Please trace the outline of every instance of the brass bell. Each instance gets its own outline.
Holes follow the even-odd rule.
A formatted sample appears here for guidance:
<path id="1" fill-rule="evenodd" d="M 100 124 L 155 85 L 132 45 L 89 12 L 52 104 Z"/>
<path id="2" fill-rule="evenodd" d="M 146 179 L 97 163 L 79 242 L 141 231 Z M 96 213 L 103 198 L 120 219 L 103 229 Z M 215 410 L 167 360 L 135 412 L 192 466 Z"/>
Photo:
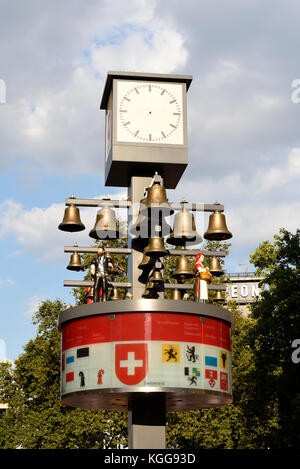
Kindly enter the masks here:
<path id="1" fill-rule="evenodd" d="M 112 209 L 106 206 L 102 208 L 102 209 L 98 211 L 94 228 L 90 231 L 89 236 L 94 239 L 105 239 L 109 238 L 111 239 L 115 239 L 119 237 L 119 232 L 117 228 L 115 213 Z"/>
<path id="2" fill-rule="evenodd" d="M 65 208 L 64 216 L 62 222 L 59 224 L 58 229 L 69 232 L 76 232 L 81 231 L 85 229 L 85 227 L 81 221 L 80 216 L 79 209 L 74 205 L 70 205 Z"/>
<path id="3" fill-rule="evenodd" d="M 162 257 L 166 255 L 167 255 L 167 251 L 164 246 L 163 238 L 161 237 L 151 237 L 149 243 L 148 250 L 147 252 L 148 256 L 158 257 Z"/>
<path id="4" fill-rule="evenodd" d="M 170 236 L 167 240 L 168 243 L 174 245 L 183 246 L 187 244 L 199 244 L 202 240 L 201 236 L 197 233 L 194 219 L 194 215 L 183 208 L 182 210 L 175 215 L 174 221 L 174 225 L 173 230 Z"/>
<path id="5" fill-rule="evenodd" d="M 144 298 L 153 298 L 158 297 L 158 295 L 156 291 L 156 288 L 153 282 L 148 281 L 145 287 L 145 290 L 143 295 L 141 296 Z"/>
<path id="6" fill-rule="evenodd" d="M 163 283 L 163 278 L 160 270 L 159 269 L 155 269 L 149 279 L 151 283 L 152 282 L 155 285 Z"/>
<path id="7" fill-rule="evenodd" d="M 87 298 L 93 299 L 94 297 L 94 287 L 92 286 L 88 288 L 90 289 L 89 290 L 87 294 Z"/>
<path id="8" fill-rule="evenodd" d="M 174 300 L 181 300 L 182 298 L 180 290 L 176 288 L 176 289 L 173 290 L 172 293 L 171 299 Z"/>
<path id="9" fill-rule="evenodd" d="M 139 269 L 143 270 L 150 267 L 152 265 L 153 261 L 149 255 L 148 257 L 148 254 L 149 246 L 148 246 L 144 248 L 143 257 L 141 262 L 138 266 Z"/>
<path id="10" fill-rule="evenodd" d="M 207 230 L 204 235 L 204 238 L 208 240 L 219 241 L 227 240 L 228 239 L 232 238 L 232 234 L 228 229 L 226 224 L 225 215 L 218 211 L 214 211 L 210 216 L 209 219 L 209 225 Z"/>
<path id="11" fill-rule="evenodd" d="M 155 290 L 156 288 L 155 284 L 151 281 L 150 280 L 146 283 L 145 290 Z"/>
<path id="12" fill-rule="evenodd" d="M 80 255 L 76 252 L 75 252 L 71 255 L 69 264 L 67 267 L 68 270 L 76 271 L 80 271 L 83 270 L 83 265 L 82 267 Z"/>
<path id="13" fill-rule="evenodd" d="M 170 208 L 167 197 L 165 188 L 159 183 L 155 183 L 148 189 L 148 193 L 146 198 L 145 205 L 146 209 L 154 209 L 152 210 L 158 209 L 163 212 L 164 215 L 171 215 L 175 211 Z M 145 210 L 142 208 L 143 212 Z"/>
<path id="14" fill-rule="evenodd" d="M 113 290 L 113 294 L 110 298 L 110 300 L 121 300 L 121 297 L 119 289 L 114 287 Z"/>
<path id="15" fill-rule="evenodd" d="M 194 276 L 189 260 L 188 261 L 187 256 L 182 255 L 178 257 L 176 265 L 176 268 L 173 274 L 172 273 L 172 278 L 174 278 L 178 280 L 178 281 L 182 281 L 186 279 L 193 278 Z"/>
<path id="16" fill-rule="evenodd" d="M 212 275 L 216 277 L 218 277 L 222 276 L 224 272 L 221 267 L 219 258 L 214 256 L 210 258 L 209 266 L 209 270 Z"/>
<path id="17" fill-rule="evenodd" d="M 224 297 L 223 296 L 221 291 L 219 289 L 216 293 L 215 298 L 214 296 L 213 301 L 217 302 L 221 302 L 224 303 L 225 301 Z"/>

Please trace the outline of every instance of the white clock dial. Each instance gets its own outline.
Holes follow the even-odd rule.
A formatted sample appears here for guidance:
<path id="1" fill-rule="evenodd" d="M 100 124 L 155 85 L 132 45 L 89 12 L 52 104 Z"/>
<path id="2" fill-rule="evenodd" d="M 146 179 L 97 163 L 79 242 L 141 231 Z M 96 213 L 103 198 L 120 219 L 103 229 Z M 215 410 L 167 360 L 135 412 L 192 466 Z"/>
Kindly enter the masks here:
<path id="1" fill-rule="evenodd" d="M 132 83 L 120 82 L 118 89 L 118 137 L 118 141 L 158 144 L 183 144 L 182 86 L 176 84 L 149 82 L 138 82 Z"/>

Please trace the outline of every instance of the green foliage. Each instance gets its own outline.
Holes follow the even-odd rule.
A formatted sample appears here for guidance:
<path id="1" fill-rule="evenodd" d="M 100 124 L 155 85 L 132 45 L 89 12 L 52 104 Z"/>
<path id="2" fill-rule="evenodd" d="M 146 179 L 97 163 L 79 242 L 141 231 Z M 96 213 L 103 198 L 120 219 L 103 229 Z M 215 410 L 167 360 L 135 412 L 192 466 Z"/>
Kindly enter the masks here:
<path id="1" fill-rule="evenodd" d="M 82 409 L 74 409 L 60 404 L 60 334 L 57 328 L 57 320 L 59 314 L 66 306 L 57 299 L 55 302 L 45 301 L 34 316 L 33 322 L 38 325 L 38 331 L 35 339 L 29 341 L 24 348 L 24 353 L 20 355 L 13 365 L 6 363 L 0 363 L 0 401 L 8 403 L 8 409 L 5 416 L 0 419 L 0 448 L 4 449 L 21 447 L 27 449 L 40 449 L 117 448 L 121 445 L 126 445 L 127 431 L 127 415 L 119 412 L 93 411 Z"/>
<path id="2" fill-rule="evenodd" d="M 277 257 L 279 252 L 281 240 L 281 235 L 286 231 L 282 228 L 279 233 L 279 235 L 274 235 L 274 240 L 273 244 L 269 241 L 265 241 L 260 244 L 254 253 L 250 254 L 250 261 L 256 268 L 255 273 L 258 275 L 265 274 L 271 272 L 275 265 Z"/>
<path id="3" fill-rule="evenodd" d="M 183 448 L 187 449 L 192 448 L 213 449 L 236 449 L 252 447 L 247 428 L 245 415 L 241 403 L 246 400 L 247 388 L 244 377 L 251 363 L 251 350 L 244 346 L 247 320 L 243 317 L 234 303 L 227 305 L 235 317 L 235 325 L 232 336 L 233 403 L 229 405 L 208 409 L 180 412 L 171 412 L 167 414 L 167 443 L 169 448 Z"/>
<path id="4" fill-rule="evenodd" d="M 264 272 L 268 272 L 264 279 L 265 289 L 260 300 L 255 302 L 252 307 L 252 315 L 253 324 L 249 332 L 249 345 L 253 351 L 253 367 L 252 371 L 253 385 L 253 397 L 252 404 L 249 408 L 252 414 L 259 413 L 261 422 L 268 431 L 263 434 L 265 445 L 272 448 L 283 447 L 300 448 L 300 438 L 298 428 L 300 417 L 300 364 L 293 363 L 291 359 L 293 339 L 300 339 L 300 229 L 294 235 L 281 228 L 279 235 L 275 235 L 272 249 L 268 244 L 267 255 L 265 249 L 266 243 L 261 244 L 252 257 L 256 265 Z M 261 439 L 261 435 L 257 434 L 257 439 Z"/>

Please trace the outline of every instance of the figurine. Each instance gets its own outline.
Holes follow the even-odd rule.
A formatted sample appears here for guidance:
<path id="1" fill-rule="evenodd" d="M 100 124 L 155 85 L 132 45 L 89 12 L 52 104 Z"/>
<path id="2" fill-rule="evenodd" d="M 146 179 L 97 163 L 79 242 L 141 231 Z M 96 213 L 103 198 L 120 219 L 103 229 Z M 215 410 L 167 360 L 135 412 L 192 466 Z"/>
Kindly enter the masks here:
<path id="1" fill-rule="evenodd" d="M 102 291 L 101 300 L 106 302 L 107 298 L 108 282 L 107 282 L 109 274 L 113 271 L 114 267 L 111 258 L 105 252 L 104 247 L 99 246 L 97 252 L 98 255 L 93 260 L 91 264 L 91 270 L 90 268 L 91 275 L 94 280 L 94 293 L 93 298 L 94 302 L 98 302 L 100 297 L 100 288 Z"/>
<path id="2" fill-rule="evenodd" d="M 195 289 L 194 293 L 196 302 L 208 302 L 208 288 L 207 283 L 211 278 L 212 276 L 208 268 L 203 266 L 204 256 L 202 253 L 198 253 L 196 257 L 195 270 L 195 277 L 196 275 L 195 284 Z"/>

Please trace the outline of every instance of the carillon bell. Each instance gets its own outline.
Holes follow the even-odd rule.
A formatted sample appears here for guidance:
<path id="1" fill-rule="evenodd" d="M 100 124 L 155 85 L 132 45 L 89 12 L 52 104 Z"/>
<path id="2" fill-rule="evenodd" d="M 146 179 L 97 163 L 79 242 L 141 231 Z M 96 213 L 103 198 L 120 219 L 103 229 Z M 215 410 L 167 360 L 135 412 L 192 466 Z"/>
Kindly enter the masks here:
<path id="1" fill-rule="evenodd" d="M 223 303 L 225 302 L 225 300 L 221 291 L 219 289 L 216 293 L 215 298 L 214 296 L 213 301 Z"/>
<path id="2" fill-rule="evenodd" d="M 219 241 L 226 240 L 232 238 L 232 233 L 228 229 L 226 223 L 225 215 L 219 211 L 215 211 L 210 215 L 209 220 L 209 225 L 207 230 L 204 235 L 204 238 L 208 240 Z"/>
<path id="3" fill-rule="evenodd" d="M 170 207 L 168 201 L 165 188 L 159 183 L 155 183 L 148 189 L 148 193 L 146 198 L 145 205 L 146 209 L 153 209 L 151 210 L 159 209 L 165 216 L 173 214 L 175 212 Z"/>
<path id="4" fill-rule="evenodd" d="M 178 280 L 178 281 L 182 281 L 186 279 L 193 278 L 194 276 L 189 260 L 188 261 L 187 256 L 182 255 L 178 257 L 175 271 L 172 275 L 172 278 L 174 278 Z"/>
<path id="5" fill-rule="evenodd" d="M 65 209 L 64 216 L 62 222 L 59 224 L 58 229 L 69 232 L 76 232 L 84 230 L 85 228 L 84 224 L 81 222 L 79 208 L 74 205 L 73 204 L 68 206 Z"/>
<path id="6" fill-rule="evenodd" d="M 92 285 L 91 288 L 90 286 L 87 294 L 87 298 L 92 299 L 94 298 L 94 288 Z"/>
<path id="7" fill-rule="evenodd" d="M 153 261 L 149 255 L 148 254 L 149 246 L 146 246 L 143 253 L 143 257 L 141 262 L 138 266 L 139 269 L 143 270 L 150 267 L 152 265 Z"/>
<path id="8" fill-rule="evenodd" d="M 159 285 L 163 283 L 163 278 L 160 270 L 159 269 L 155 269 L 149 279 L 154 285 Z"/>
<path id="9" fill-rule="evenodd" d="M 83 270 L 83 265 L 82 267 L 80 255 L 76 252 L 75 252 L 71 255 L 69 264 L 67 267 L 68 270 L 76 271 L 80 271 Z"/>
<path id="10" fill-rule="evenodd" d="M 90 231 L 89 236 L 94 239 L 115 239 L 119 237 L 119 232 L 117 228 L 117 225 L 115 213 L 112 209 L 106 206 L 102 208 L 102 209 L 98 211 L 94 228 Z"/>
<path id="11" fill-rule="evenodd" d="M 181 246 L 200 243 L 202 240 L 201 236 L 197 233 L 194 219 L 194 215 L 183 208 L 182 210 L 175 215 L 173 231 L 167 241 L 170 244 L 178 246 Z"/>
<path id="12" fill-rule="evenodd" d="M 209 266 L 209 270 L 212 275 L 216 277 L 218 277 L 222 276 L 224 272 L 221 267 L 219 258 L 214 256 L 210 258 Z"/>
<path id="13" fill-rule="evenodd" d="M 145 287 L 145 290 L 143 295 L 141 296 L 144 298 L 157 298 L 158 296 L 158 294 L 156 290 L 156 287 L 153 282 L 149 281 L 148 281 Z"/>
<path id="14" fill-rule="evenodd" d="M 176 289 L 173 290 L 172 293 L 171 299 L 174 300 L 181 300 L 182 298 L 182 296 L 180 290 L 176 288 Z"/>
<path id="15" fill-rule="evenodd" d="M 114 287 L 113 290 L 113 294 L 110 298 L 110 300 L 121 300 L 121 297 L 119 289 Z"/>
<path id="16" fill-rule="evenodd" d="M 147 254 L 150 256 L 157 257 L 162 257 L 168 254 L 168 253 L 164 246 L 163 238 L 161 237 L 151 237 L 149 243 Z"/>

